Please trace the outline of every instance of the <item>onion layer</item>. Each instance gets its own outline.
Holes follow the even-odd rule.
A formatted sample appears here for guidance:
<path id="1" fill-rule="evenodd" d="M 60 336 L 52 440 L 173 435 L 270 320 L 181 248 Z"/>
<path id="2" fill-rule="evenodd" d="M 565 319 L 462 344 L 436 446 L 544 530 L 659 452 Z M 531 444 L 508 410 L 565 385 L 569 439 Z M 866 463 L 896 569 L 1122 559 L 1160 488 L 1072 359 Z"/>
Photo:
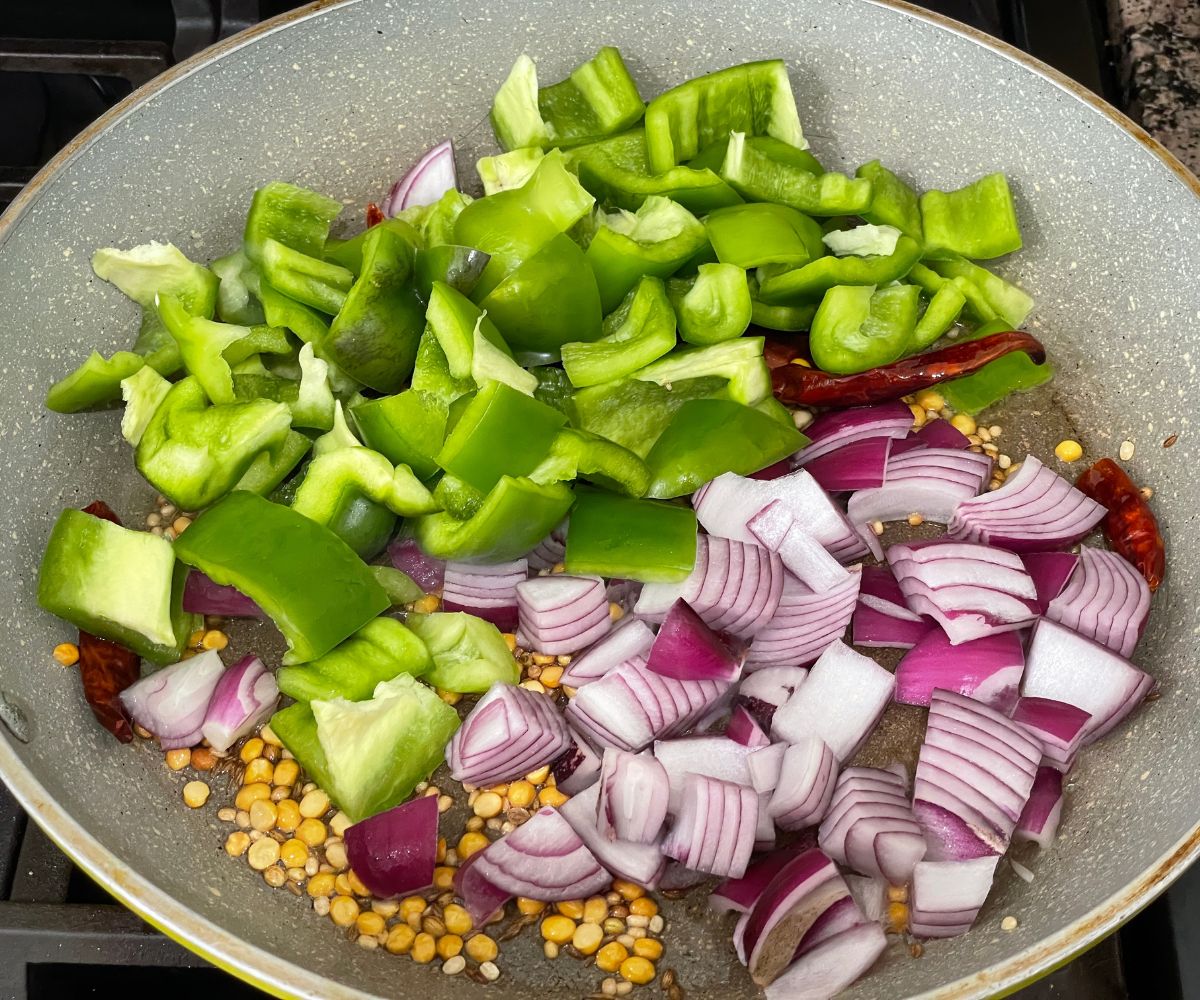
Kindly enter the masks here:
<path id="1" fill-rule="evenodd" d="M 990 891 L 998 856 L 964 861 L 923 861 L 916 866 L 913 873 L 909 928 L 912 934 L 923 937 L 953 937 L 968 931 Z"/>
<path id="2" fill-rule="evenodd" d="M 436 860 L 438 832 L 438 813 L 436 796 L 422 796 L 348 827 L 344 835 L 346 851 L 354 872 L 375 896 L 385 899 L 422 890 L 432 885 Z"/>
<path id="3" fill-rule="evenodd" d="M 662 846 L 663 853 L 691 869 L 725 877 L 740 878 L 745 872 L 754 846 L 758 812 L 758 797 L 749 787 L 694 773 L 685 777 L 678 813 Z"/>
<path id="4" fill-rule="evenodd" d="M 555 574 L 525 580 L 516 586 L 520 625 L 518 640 L 525 648 L 552 655 L 573 653 L 584 649 L 604 636 L 612 626 L 604 580 L 598 577 Z"/>
<path id="5" fill-rule="evenodd" d="M 451 612 L 463 611 L 492 622 L 505 633 L 516 630 L 518 619 L 516 587 L 528 577 L 528 563 L 524 558 L 516 561 L 487 566 L 455 562 L 447 562 L 444 569 L 443 598 L 444 610 Z"/>
<path id="6" fill-rule="evenodd" d="M 454 780 L 479 785 L 494 784 L 523 776 L 554 760 L 566 750 L 570 742 L 570 734 L 562 716 L 545 696 L 518 687 L 496 682 L 477 703 L 452 738 L 447 750 L 447 758 Z"/>
<path id="7" fill-rule="evenodd" d="M 1063 773 L 1053 767 L 1041 767 L 1038 772 L 1029 799 L 1014 831 L 1014 842 L 1033 842 L 1043 849 L 1048 848 L 1055 838 L 1063 806 Z"/>
<path id="8" fill-rule="evenodd" d="M 205 714 L 201 729 L 202 735 L 214 750 L 224 752 L 273 713 L 279 699 L 279 689 L 273 675 L 258 656 L 248 655 L 219 676 Z"/>
<path id="9" fill-rule="evenodd" d="M 1080 552 L 1078 565 L 1060 593 L 1047 606 L 1044 616 L 1097 641 L 1122 656 L 1127 657 L 1132 653 L 1143 631 L 1149 611 L 1151 594 L 1145 579 L 1126 559 L 1112 551 L 1083 547 Z"/>
<path id="10" fill-rule="evenodd" d="M 913 424 L 913 414 L 900 400 L 876 405 L 829 410 L 816 417 L 804 430 L 811 442 L 794 456 L 795 465 L 802 467 L 822 456 L 843 448 L 849 444 L 878 438 L 901 439 L 907 435 Z"/>
<path id="11" fill-rule="evenodd" d="M 217 652 L 209 650 L 143 677 L 120 693 L 121 702 L 133 720 L 164 742 L 164 749 L 191 746 L 199 741 L 208 707 L 225 668 Z M 173 745 L 167 748 L 165 742 L 170 741 Z"/>
<path id="12" fill-rule="evenodd" d="M 940 628 L 933 628 L 902 658 L 895 671 L 896 684 L 895 701 L 904 704 L 928 706 L 934 689 L 954 691 L 988 705 L 1006 714 L 1012 711 L 1016 703 L 1024 662 L 1022 643 L 1016 632 L 1001 632 L 954 646 Z"/>
<path id="13" fill-rule="evenodd" d="M 680 597 L 667 613 L 651 646 L 646 659 L 646 669 L 663 676 L 689 681 L 712 680 L 723 682 L 735 682 L 741 671 L 741 661 L 684 599 Z"/>
<path id="14" fill-rule="evenodd" d="M 452 140 L 448 139 L 430 149 L 403 175 L 393 185 L 380 207 L 386 217 L 393 217 L 404 209 L 432 204 L 440 199 L 445 192 L 458 186 Z"/>
<path id="15" fill-rule="evenodd" d="M 565 686 L 577 688 L 598 679 L 610 670 L 632 659 L 643 657 L 649 650 L 654 640 L 654 631 L 646 622 L 636 618 L 627 618 L 609 633 L 578 656 L 574 657 L 561 678 L 561 683 Z"/>
<path id="16" fill-rule="evenodd" d="M 891 771 L 867 768 L 849 768 L 839 778 L 827 813 L 818 831 L 818 844 L 835 860 L 867 875 L 898 885 L 907 884 L 915 865 L 926 855 L 927 845 L 909 802 L 904 781 Z"/>
<path id="17" fill-rule="evenodd" d="M 777 553 L 788 572 L 814 591 L 822 591 L 845 585 L 850 577 L 848 571 L 826 551 L 819 541 L 805 530 L 781 502 L 776 500 L 766 506 L 748 522 L 749 529 L 762 546 L 771 552 Z"/>
<path id="18" fill-rule="evenodd" d="M 426 555 L 413 537 L 403 537 L 392 543 L 388 549 L 388 556 L 393 566 L 407 574 L 427 593 L 439 592 L 443 585 L 445 562 Z"/>
<path id="19" fill-rule="evenodd" d="M 571 731 L 571 741 L 565 751 L 552 762 L 551 768 L 556 780 L 556 787 L 566 794 L 574 796 L 598 780 L 601 767 L 601 758 L 582 737 Z"/>
<path id="20" fill-rule="evenodd" d="M 1058 597 L 1078 564 L 1079 556 L 1073 553 L 1055 552 L 1022 553 L 1021 558 L 1024 565 L 1034 582 L 1037 596 L 1035 603 L 1038 613 L 1044 615 L 1049 604 Z"/>
<path id="21" fill-rule="evenodd" d="M 802 666 L 813 662 L 844 635 L 856 607 L 861 569 L 853 566 L 846 583 L 827 591 L 814 591 L 789 574 L 785 576 L 784 586 L 776 613 L 754 638 L 747 654 L 746 669 L 752 671 L 768 665 Z"/>
<path id="22" fill-rule="evenodd" d="M 597 806 L 600 788 L 596 783 L 575 794 L 559 808 L 559 812 L 612 876 L 628 880 L 652 889 L 660 884 L 666 862 L 658 844 L 641 844 L 609 839 L 596 828 Z"/>
<path id="23" fill-rule="evenodd" d="M 855 491 L 880 487 L 884 485 L 888 458 L 892 451 L 893 439 L 888 437 L 874 437 L 851 443 L 804 463 L 804 468 L 825 491 L 832 493 Z"/>
<path id="24" fill-rule="evenodd" d="M 808 675 L 807 669 L 795 666 L 780 665 L 759 668 L 744 676 L 738 685 L 735 703 L 746 708 L 764 729 L 769 730 L 774 713 L 785 702 Z"/>
<path id="25" fill-rule="evenodd" d="M 620 840 L 641 844 L 656 843 L 666 819 L 670 790 L 667 773 L 660 762 L 647 753 L 637 755 L 607 747 L 603 755 L 602 766 L 598 782 L 599 790 L 596 825 L 599 832 L 612 840 Z"/>
<path id="26" fill-rule="evenodd" d="M 1041 743 L 1043 750 L 1042 762 L 1065 773 L 1071 769 L 1087 732 L 1087 725 L 1092 716 L 1088 712 L 1073 705 L 1044 698 L 1025 696 L 1019 700 L 1012 714 L 1013 721 L 1021 724 L 1030 735 Z"/>
<path id="27" fill-rule="evenodd" d="M 837 777 L 838 760 L 827 744 L 817 737 L 805 737 L 788 746 L 782 756 L 780 773 L 767 808 L 768 814 L 781 829 L 793 831 L 813 826 L 819 823 L 829 807 Z"/>

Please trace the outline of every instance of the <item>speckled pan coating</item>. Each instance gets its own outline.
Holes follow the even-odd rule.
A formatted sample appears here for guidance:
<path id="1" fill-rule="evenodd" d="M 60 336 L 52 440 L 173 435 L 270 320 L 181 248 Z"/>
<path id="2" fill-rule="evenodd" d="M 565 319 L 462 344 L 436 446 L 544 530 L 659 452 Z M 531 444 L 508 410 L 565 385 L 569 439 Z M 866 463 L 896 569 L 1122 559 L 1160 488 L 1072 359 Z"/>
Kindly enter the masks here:
<path id="1" fill-rule="evenodd" d="M 1146 902 L 1196 853 L 1200 762 L 1194 697 L 1200 613 L 1191 597 L 1197 553 L 1193 432 L 1200 325 L 1200 204 L 1183 174 L 1103 108 L 1083 102 L 1066 86 L 913 11 L 855 0 L 763 0 L 747 7 L 707 0 L 665 5 L 637 0 L 406 3 L 360 0 L 223 44 L 218 57 L 181 67 L 78 144 L 18 202 L 0 230 L 0 315 L 6 336 L 0 366 L 0 485 L 10 520 L 0 539 L 4 571 L 0 584 L 0 688 L 29 714 L 34 737 L 27 746 L 0 739 L 0 771 L 37 818 L 82 864 L 154 922 L 274 991 L 314 997 L 468 995 L 479 987 L 353 947 L 286 893 L 268 893 L 246 867 L 223 856 L 215 810 L 187 812 L 177 799 L 181 782 L 150 753 L 118 748 L 90 719 L 71 671 L 54 667 L 47 652 L 70 632 L 34 607 L 36 566 L 47 530 L 59 508 L 104 496 L 129 517 L 147 508 L 151 494 L 135 477 L 113 413 L 63 417 L 42 410 L 44 389 L 92 348 L 126 347 L 136 324 L 131 305 L 89 272 L 92 249 L 159 238 L 207 261 L 235 244 L 252 188 L 275 177 L 307 184 L 344 198 L 350 218 L 423 148 L 448 134 L 456 138 L 463 170 L 491 146 L 486 116 L 491 94 L 521 50 L 537 55 L 545 80 L 556 80 L 603 42 L 620 45 L 647 95 L 692 75 L 751 58 L 786 56 L 813 149 L 828 165 L 850 166 L 878 155 L 919 186 L 956 185 L 989 170 L 1007 170 L 1016 190 L 1028 248 L 1001 268 L 1038 298 L 1033 328 L 1044 337 L 1061 366 L 1057 388 L 1029 405 L 1064 413 L 1093 453 L 1114 452 L 1125 437 L 1138 443 L 1132 474 L 1154 487 L 1172 551 L 1169 582 L 1159 594 L 1139 661 L 1161 679 L 1162 698 L 1086 755 L 1067 808 L 1063 837 L 1026 885 L 1007 873 L 968 938 L 930 947 L 920 962 L 896 951 L 853 990 L 854 997 L 977 996 L 1011 986 L 1085 946 Z M 668 956 L 692 999 L 754 995 L 728 952 L 727 933 L 691 918 L 700 901 L 673 915 Z M 585 990 L 565 959 L 553 964 L 507 960 L 492 997 L 579 997 Z M 1041 415 L 1025 419 L 1030 437 L 1047 424 Z M 1011 934 L 998 929 L 1009 912 L 1021 922 Z"/>

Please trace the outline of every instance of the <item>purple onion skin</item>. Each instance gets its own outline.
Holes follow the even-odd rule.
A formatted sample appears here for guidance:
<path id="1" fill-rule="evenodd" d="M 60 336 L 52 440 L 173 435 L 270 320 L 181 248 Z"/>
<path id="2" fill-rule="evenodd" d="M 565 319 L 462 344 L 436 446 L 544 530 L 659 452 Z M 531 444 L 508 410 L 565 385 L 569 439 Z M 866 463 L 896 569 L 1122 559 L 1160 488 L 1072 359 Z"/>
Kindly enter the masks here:
<path id="1" fill-rule="evenodd" d="M 765 732 L 769 732 L 771 723 L 778 706 L 752 696 L 738 695 L 733 705 L 744 707 L 757 722 Z"/>
<path id="2" fill-rule="evenodd" d="M 560 785 L 571 777 L 586 758 L 573 740 L 571 746 L 551 763 L 551 772 L 556 780 L 556 784 Z"/>

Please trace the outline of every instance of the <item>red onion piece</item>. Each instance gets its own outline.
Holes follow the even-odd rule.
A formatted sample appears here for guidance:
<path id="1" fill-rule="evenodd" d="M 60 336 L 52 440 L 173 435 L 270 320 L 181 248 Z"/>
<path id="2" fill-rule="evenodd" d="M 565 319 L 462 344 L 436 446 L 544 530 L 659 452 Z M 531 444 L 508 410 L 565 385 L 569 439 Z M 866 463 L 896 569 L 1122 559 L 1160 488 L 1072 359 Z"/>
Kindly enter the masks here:
<path id="1" fill-rule="evenodd" d="M 427 593 L 440 592 L 443 585 L 445 562 L 427 555 L 422 551 L 414 538 L 406 537 L 393 542 L 388 549 L 389 559 L 394 567 L 404 572 L 410 577 Z"/>
<path id="2" fill-rule="evenodd" d="M 375 897 L 385 899 L 422 890 L 432 885 L 436 859 L 438 832 L 437 796 L 422 796 L 348 827 L 344 835 L 346 851 L 354 872 Z"/>
<path id="3" fill-rule="evenodd" d="M 784 756 L 789 744 L 780 742 L 753 750 L 745 759 L 752 787 L 761 794 L 772 792 L 779 782 Z"/>
<path id="4" fill-rule="evenodd" d="M 920 623 L 924 619 L 908 608 L 905 596 L 890 569 L 885 565 L 879 566 L 866 566 L 862 567 L 858 602 L 888 616 Z"/>
<path id="5" fill-rule="evenodd" d="M 941 628 L 933 628 L 902 658 L 895 671 L 896 686 L 895 701 L 904 704 L 928 706 L 933 690 L 944 689 L 963 694 L 1007 714 L 1015 707 L 1024 665 L 1022 642 L 1015 632 L 1003 632 L 953 646 Z"/>
<path id="6" fill-rule="evenodd" d="M 709 896 L 709 906 L 716 912 L 729 912 L 748 913 L 773 879 L 798 853 L 809 848 L 800 844 L 793 844 L 760 856 L 752 860 L 741 878 L 723 880 Z"/>
<path id="7" fill-rule="evenodd" d="M 561 678 L 561 683 L 566 686 L 577 688 L 598 679 L 610 670 L 632 659 L 642 657 L 650 648 L 654 640 L 654 631 L 646 622 L 636 618 L 626 618 L 609 633 L 578 656 L 574 657 Z"/>
<path id="8" fill-rule="evenodd" d="M 468 857 L 456 870 L 453 881 L 455 892 L 461 900 L 476 925 L 481 926 L 513 897 L 514 893 L 499 888 L 487 880 L 475 867 L 482 856 L 481 852 Z"/>
<path id="9" fill-rule="evenodd" d="M 651 646 L 646 661 L 646 668 L 663 676 L 684 680 L 713 680 L 725 682 L 736 681 L 741 671 L 741 663 L 719 636 L 712 631 L 686 601 L 680 598 L 667 613 Z"/>
<path id="10" fill-rule="evenodd" d="M 224 752 L 273 713 L 279 699 L 279 691 L 274 676 L 257 656 L 248 655 L 220 675 L 208 705 L 201 729 L 202 736 L 215 751 Z"/>
<path id="11" fill-rule="evenodd" d="M 998 857 L 986 857 L 964 861 L 922 861 L 913 871 L 909 930 L 915 935 L 923 937 L 951 937 L 967 932 L 989 894 Z M 941 923 L 939 919 L 950 919 L 950 923 Z"/>
<path id="12" fill-rule="evenodd" d="M 806 933 L 799 945 L 796 952 L 797 959 L 816 948 L 822 943 L 846 931 L 866 923 L 865 918 L 852 894 L 840 899 L 825 910 Z"/>
<path id="13" fill-rule="evenodd" d="M 700 774 L 688 774 L 684 781 L 679 810 L 662 847 L 663 853 L 691 869 L 725 877 L 739 878 L 745 873 L 754 845 L 758 811 L 758 798 L 751 788 Z"/>
<path id="14" fill-rule="evenodd" d="M 452 140 L 448 139 L 430 149 L 404 174 L 395 182 L 380 207 L 385 217 L 393 217 L 404 209 L 432 204 L 439 200 L 445 192 L 457 187 L 457 178 Z"/>
<path id="15" fill-rule="evenodd" d="M 860 567 L 852 567 L 847 584 L 822 592 L 814 591 L 789 574 L 785 577 L 783 591 L 775 615 L 756 635 L 747 654 L 746 669 L 752 671 L 767 665 L 803 666 L 813 662 L 845 634 L 856 607 L 860 575 Z"/>
<path id="16" fill-rule="evenodd" d="M 807 950 L 778 978 L 765 988 L 765 1000 L 825 1000 L 845 990 L 871 968 L 887 948 L 887 937 L 882 927 L 876 922 L 862 922 L 834 934 Z"/>
<path id="17" fill-rule="evenodd" d="M 528 577 L 528 564 L 525 559 L 487 566 L 456 562 L 446 562 L 444 569 L 443 596 L 444 611 L 464 611 L 490 621 L 503 631 L 510 632 L 516 630 L 518 619 L 516 586 Z"/>
<path id="18" fill-rule="evenodd" d="M 737 688 L 736 704 L 745 707 L 764 729 L 769 729 L 775 710 L 784 703 L 808 675 L 807 669 L 795 666 L 781 665 L 757 668 L 753 673 L 744 674 Z"/>
<path id="19" fill-rule="evenodd" d="M 1079 553 L 1079 564 L 1060 593 L 1050 602 L 1045 611 L 1046 617 L 1097 641 L 1122 656 L 1127 657 L 1132 653 L 1143 631 L 1149 611 L 1151 594 L 1145 579 L 1126 559 L 1114 552 L 1084 546 Z"/>
<path id="20" fill-rule="evenodd" d="M 949 526 L 950 536 L 988 543 L 1019 552 L 1032 552 L 1066 546 L 1077 542 L 1092 530 L 1106 514 L 1106 509 L 1047 468 L 1035 456 L 1029 455 L 1015 476 L 1010 476 L 1000 489 L 962 502 L 955 511 Z"/>
<path id="21" fill-rule="evenodd" d="M 770 745 L 770 740 L 756 719 L 744 705 L 736 705 L 731 714 L 725 730 L 726 737 L 752 750 Z"/>
<path id="22" fill-rule="evenodd" d="M 1014 831 L 1013 840 L 1018 843 L 1027 842 L 1036 843 L 1040 849 L 1047 849 L 1055 839 L 1063 806 L 1063 773 L 1053 767 L 1041 767 L 1038 772 L 1027 803 Z"/>
<path id="23" fill-rule="evenodd" d="M 892 451 L 893 439 L 888 437 L 873 437 L 849 444 L 804 463 L 804 468 L 824 490 L 830 493 L 854 491 L 884 486 L 888 458 Z"/>
<path id="24" fill-rule="evenodd" d="M 1037 595 L 1035 602 L 1038 613 L 1044 615 L 1049 604 L 1059 596 L 1079 561 L 1079 556 L 1073 553 L 1055 552 L 1036 552 L 1021 554 L 1022 562 L 1034 582 Z"/>
<path id="25" fill-rule="evenodd" d="M 1091 717 L 1089 713 L 1073 705 L 1044 698 L 1026 696 L 1019 700 L 1012 714 L 1013 721 L 1021 724 L 1030 735 L 1041 743 L 1043 750 L 1042 765 L 1053 767 L 1064 773 L 1070 771 L 1087 732 L 1087 724 Z"/>
<path id="26" fill-rule="evenodd" d="M 251 599 L 232 587 L 217 584 L 198 570 L 191 570 L 186 579 L 182 602 L 183 610 L 192 613 L 233 617 L 267 619 L 265 612 Z"/>
<path id="27" fill-rule="evenodd" d="M 801 469 L 786 476 L 770 481 L 756 481 L 728 473 L 715 478 L 692 498 L 698 521 L 709 533 L 744 542 L 755 542 L 747 526 L 749 520 L 773 500 L 781 500 L 796 520 L 806 528 L 840 562 L 850 562 L 867 554 L 868 549 L 837 506 L 809 473 Z"/>
<path id="28" fill-rule="evenodd" d="M 936 626 L 922 620 L 916 622 L 886 615 L 860 602 L 854 610 L 852 622 L 852 641 L 855 646 L 867 648 L 888 648 L 911 649 Z"/>
<path id="29" fill-rule="evenodd" d="M 556 787 L 566 794 L 574 796 L 598 780 L 601 767 L 601 758 L 581 736 L 570 730 L 571 741 L 566 750 L 552 762 L 551 768 L 556 780 Z"/>
<path id="30" fill-rule="evenodd" d="M 844 877 L 849 889 L 865 920 L 869 922 L 880 922 L 885 915 L 888 903 L 887 895 L 888 883 L 883 879 L 847 873 Z"/>
<path id="31" fill-rule="evenodd" d="M 894 682 L 892 674 L 872 660 L 856 652 L 840 641 L 834 641 L 817 660 L 804 683 L 775 714 L 772 724 L 772 737 L 795 743 L 806 736 L 815 736 L 824 739 L 840 762 L 846 760 L 854 754 L 870 734 L 892 697 Z"/>
<path id="32" fill-rule="evenodd" d="M 673 815 L 678 813 L 685 784 L 690 775 L 698 774 L 746 786 L 751 785 L 747 761 L 753 750 L 723 736 L 692 736 L 680 739 L 657 741 L 654 746 L 654 754 L 668 776 L 670 791 L 668 810 Z"/>
<path id="33" fill-rule="evenodd" d="M 1141 702 L 1154 686 L 1154 679 L 1111 650 L 1053 621 L 1041 619 L 1034 627 L 1026 655 L 1026 668 L 1022 692 L 1024 696 L 1051 699 L 1072 705 L 1091 714 L 1083 740 L 1084 745 L 1092 743 L 1113 729 Z"/>
<path id="34" fill-rule="evenodd" d="M 208 707 L 225 668 L 217 652 L 209 650 L 143 677 L 120 693 L 121 702 L 133 720 L 161 740 L 177 740 L 196 737 L 188 746 L 198 742 Z"/>
<path id="35" fill-rule="evenodd" d="M 850 577 L 848 571 L 826 551 L 819 541 L 807 532 L 803 526 L 797 523 L 788 508 L 778 500 L 774 500 L 749 520 L 747 527 L 763 547 L 778 554 L 784 566 L 789 572 L 812 590 L 821 591 L 845 585 Z"/>
<path id="36" fill-rule="evenodd" d="M 779 827 L 785 830 L 798 830 L 818 824 L 829 807 L 837 777 L 838 760 L 824 741 L 816 737 L 805 737 L 788 746 L 783 755 L 779 777 L 767 808 L 768 813 Z"/>
<path id="37" fill-rule="evenodd" d="M 598 785 L 599 789 L 596 823 L 598 831 L 609 839 L 642 844 L 656 844 L 666 819 L 670 794 L 670 781 L 661 763 L 648 753 L 637 755 L 607 747 L 604 751 Z"/>
<path id="38" fill-rule="evenodd" d="M 919 430 L 914 435 L 922 445 L 929 448 L 968 450 L 971 446 L 969 439 L 948 420 L 942 419 L 931 419 Z"/>
<path id="39" fill-rule="evenodd" d="M 597 804 L 600 790 L 598 784 L 594 784 L 575 794 L 558 811 L 612 876 L 628 880 L 652 889 L 660 885 L 666 861 L 658 844 L 642 844 L 609 839 L 599 832 L 596 826 Z"/>
<path id="40" fill-rule="evenodd" d="M 494 784 L 523 776 L 554 760 L 566 750 L 571 740 L 565 720 L 545 696 L 525 689 L 496 682 L 477 703 L 452 738 L 447 751 L 452 776 L 459 781 L 479 785 Z"/>
<path id="41" fill-rule="evenodd" d="M 818 843 L 832 858 L 870 876 L 898 885 L 906 884 L 916 863 L 925 856 L 927 847 L 907 797 L 904 781 L 888 770 L 851 767 L 839 779 L 829 809 L 818 831 Z"/>
<path id="42" fill-rule="evenodd" d="M 527 557 L 530 568 L 534 570 L 549 570 L 563 561 L 565 555 L 567 531 L 569 522 L 565 520 L 532 550 Z"/>
<path id="43" fill-rule="evenodd" d="M 583 649 L 602 638 L 610 629 L 611 621 L 604 581 L 598 577 L 555 574 L 524 580 L 516 589 L 520 618 L 520 636 L 526 648 L 553 655 L 572 653 Z"/>
<path id="44" fill-rule="evenodd" d="M 830 410 L 820 414 L 804 430 L 811 443 L 793 456 L 796 467 L 805 466 L 814 459 L 842 448 L 851 443 L 876 438 L 900 439 L 907 435 L 913 424 L 913 416 L 906 404 L 896 401 L 876 405 Z"/>

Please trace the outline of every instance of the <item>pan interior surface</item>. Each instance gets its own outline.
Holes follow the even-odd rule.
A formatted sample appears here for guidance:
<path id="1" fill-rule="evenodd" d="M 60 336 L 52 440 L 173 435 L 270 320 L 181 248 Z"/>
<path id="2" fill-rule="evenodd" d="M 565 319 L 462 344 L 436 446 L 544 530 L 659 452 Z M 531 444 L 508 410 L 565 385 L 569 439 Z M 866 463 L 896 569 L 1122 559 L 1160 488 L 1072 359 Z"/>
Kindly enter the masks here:
<path id="1" fill-rule="evenodd" d="M 1200 812 L 1200 743 L 1193 736 L 1200 610 L 1187 597 L 1197 559 L 1191 414 L 1200 407 L 1195 357 L 1200 351 L 1200 199 L 1158 153 L 1114 119 L 1004 54 L 904 10 L 855 0 L 765 0 L 748 9 L 708 0 L 672 7 L 636 0 L 407 3 L 359 0 L 277 27 L 195 66 L 122 113 L 43 182 L 0 233 L 0 312 L 7 332 L 0 376 L 1 492 L 11 521 L 0 537 L 4 574 L 0 582 L 0 690 L 30 718 L 32 740 L 0 746 L 0 772 L 60 843 L 142 913 L 277 993 L 319 997 L 479 995 L 471 981 L 352 946 L 301 899 L 274 892 L 220 849 L 227 829 L 209 809 L 189 812 L 178 799 L 181 782 L 150 749 L 121 748 L 92 721 L 72 672 L 54 666 L 48 651 L 70 632 L 35 606 L 36 570 L 46 535 L 58 510 L 103 497 L 130 521 L 149 508 L 154 494 L 136 476 L 114 412 L 61 416 L 42 409 L 45 388 L 95 348 L 107 353 L 130 344 L 138 323 L 131 303 L 91 274 L 89 258 L 97 247 L 170 240 L 192 258 L 207 262 L 236 246 L 253 188 L 275 178 L 313 187 L 345 201 L 350 224 L 423 149 L 451 135 L 462 173 L 494 147 L 487 116 L 493 92 L 522 50 L 536 57 L 544 81 L 560 80 L 604 43 L 620 47 L 646 97 L 692 76 L 751 59 L 785 57 L 812 150 L 830 169 L 849 169 L 877 157 L 919 187 L 955 187 L 996 169 L 1009 174 L 1027 246 L 998 269 L 1036 297 L 1030 329 L 1049 345 L 1060 374 L 1049 389 L 1019 400 L 1000 416 L 1014 461 L 1034 445 L 1042 456 L 1069 429 L 1095 458 L 1136 441 L 1131 474 L 1154 489 L 1171 562 L 1136 660 L 1159 679 L 1161 697 L 1084 756 L 1071 782 L 1060 838 L 1023 883 L 1005 866 L 974 931 L 913 958 L 898 945 L 848 996 L 982 996 L 1012 986 L 1084 946 L 1171 878 L 1173 857 L 1191 856 Z M 702 897 L 672 911 L 666 960 L 692 999 L 757 995 L 730 951 L 728 928 L 704 917 Z M 529 941 L 509 953 L 491 997 L 578 997 L 581 981 L 567 959 L 547 964 Z M 999 929 L 1009 913 L 1020 921 L 1010 934 Z"/>

